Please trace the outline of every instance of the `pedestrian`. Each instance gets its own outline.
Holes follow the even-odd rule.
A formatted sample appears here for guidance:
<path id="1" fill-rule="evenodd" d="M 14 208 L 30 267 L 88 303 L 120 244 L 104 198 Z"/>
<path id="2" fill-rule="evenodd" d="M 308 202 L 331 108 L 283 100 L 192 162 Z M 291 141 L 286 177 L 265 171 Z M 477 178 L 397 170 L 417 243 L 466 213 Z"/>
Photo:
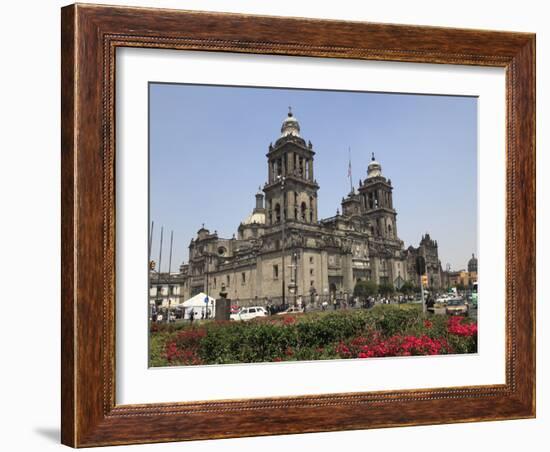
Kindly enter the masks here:
<path id="1" fill-rule="evenodd" d="M 189 316 L 190 323 L 193 323 L 194 319 L 194 309 L 192 309 Z"/>

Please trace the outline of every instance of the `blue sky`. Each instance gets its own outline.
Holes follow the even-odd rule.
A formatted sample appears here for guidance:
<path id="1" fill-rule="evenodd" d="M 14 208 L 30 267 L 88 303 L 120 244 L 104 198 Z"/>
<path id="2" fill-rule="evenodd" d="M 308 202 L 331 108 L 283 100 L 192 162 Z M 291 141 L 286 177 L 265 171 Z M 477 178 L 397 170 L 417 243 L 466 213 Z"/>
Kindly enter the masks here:
<path id="1" fill-rule="evenodd" d="M 276 141 L 290 105 L 300 124 L 302 137 L 313 142 L 315 154 L 315 176 L 320 186 L 318 202 L 319 218 L 334 216 L 343 196 L 349 192 L 348 165 L 348 146 L 351 152 L 354 185 L 365 178 L 372 151 L 382 166 L 383 175 L 392 180 L 394 205 L 397 211 L 397 231 L 405 246 L 416 245 L 426 231 L 439 243 L 439 256 L 444 268 L 448 262 L 453 269 L 465 268 L 472 253 L 477 253 L 477 98 L 468 97 L 214 86 L 150 83 L 150 219 L 155 222 L 152 258 L 158 261 L 160 226 L 164 226 L 165 234 L 162 271 L 168 271 L 169 230 L 174 230 L 173 272 L 188 258 L 188 244 L 202 225 L 224 237 L 231 237 L 237 230 L 239 224 L 254 208 L 256 190 L 267 180 L 267 151 L 270 142 Z"/>

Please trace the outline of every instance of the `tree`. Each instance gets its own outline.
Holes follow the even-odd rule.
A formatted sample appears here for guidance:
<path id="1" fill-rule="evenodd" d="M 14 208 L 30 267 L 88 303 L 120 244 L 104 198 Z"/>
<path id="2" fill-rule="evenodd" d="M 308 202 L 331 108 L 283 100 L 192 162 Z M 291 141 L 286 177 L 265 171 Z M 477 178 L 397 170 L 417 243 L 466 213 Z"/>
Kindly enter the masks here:
<path id="1" fill-rule="evenodd" d="M 361 280 L 356 283 L 354 288 L 353 295 L 364 299 L 365 298 L 376 295 L 378 292 L 378 288 L 377 284 L 372 281 L 365 281 Z"/>
<path id="2" fill-rule="evenodd" d="M 402 293 L 406 295 L 413 293 L 415 291 L 415 287 L 410 281 L 406 281 L 401 287 L 399 290 Z"/>
<path id="3" fill-rule="evenodd" d="M 383 283 L 379 285 L 379 293 L 384 296 L 391 295 L 395 290 L 393 284 L 389 283 Z"/>

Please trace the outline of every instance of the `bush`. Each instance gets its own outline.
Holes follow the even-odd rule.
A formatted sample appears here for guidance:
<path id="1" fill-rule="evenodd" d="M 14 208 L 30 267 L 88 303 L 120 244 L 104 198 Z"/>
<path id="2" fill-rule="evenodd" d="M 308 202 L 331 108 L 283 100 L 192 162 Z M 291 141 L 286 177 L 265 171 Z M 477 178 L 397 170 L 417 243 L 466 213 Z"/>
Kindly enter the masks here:
<path id="1" fill-rule="evenodd" d="M 375 328 L 381 332 L 384 336 L 391 336 L 408 330 L 417 324 L 421 325 L 423 318 L 422 310 L 417 306 L 403 305 L 399 306 L 393 305 L 379 305 L 372 309 L 372 315 L 374 318 L 375 324 Z"/>
<path id="2" fill-rule="evenodd" d="M 246 322 L 209 321 L 196 324 L 163 325 L 151 334 L 150 349 L 150 366 L 242 363 L 297 360 L 308 360 L 425 354 L 458 353 L 471 353 L 477 351 L 477 324 L 459 317 L 448 319 L 444 316 L 432 316 L 426 319 L 423 315 L 420 307 L 415 305 L 379 305 L 369 310 L 335 311 L 293 316 L 274 316 Z"/>

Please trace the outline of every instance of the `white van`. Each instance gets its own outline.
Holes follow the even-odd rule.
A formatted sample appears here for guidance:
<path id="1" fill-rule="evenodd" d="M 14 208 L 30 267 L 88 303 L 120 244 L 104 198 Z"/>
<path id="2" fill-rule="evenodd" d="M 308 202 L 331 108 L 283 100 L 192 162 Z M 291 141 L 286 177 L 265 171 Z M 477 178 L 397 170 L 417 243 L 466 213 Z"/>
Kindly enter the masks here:
<path id="1" fill-rule="evenodd" d="M 250 320 L 257 317 L 264 317 L 268 315 L 268 314 L 265 308 L 257 306 L 251 307 L 244 307 L 240 309 L 237 313 L 230 315 L 230 320 L 239 320 L 243 321 Z"/>

